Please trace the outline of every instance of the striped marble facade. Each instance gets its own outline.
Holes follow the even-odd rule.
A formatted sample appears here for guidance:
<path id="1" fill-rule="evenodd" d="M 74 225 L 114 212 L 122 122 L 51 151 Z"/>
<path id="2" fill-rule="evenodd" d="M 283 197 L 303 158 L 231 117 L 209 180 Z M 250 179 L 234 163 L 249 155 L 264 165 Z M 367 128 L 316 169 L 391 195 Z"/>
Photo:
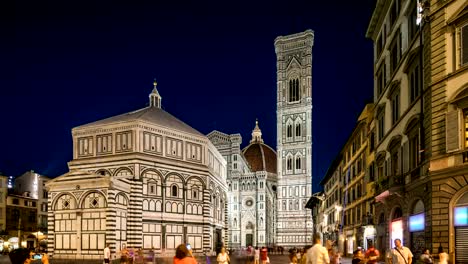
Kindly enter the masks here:
<path id="1" fill-rule="evenodd" d="M 122 115 L 74 128 L 72 132 L 74 145 L 73 160 L 69 162 L 69 172 L 49 182 L 46 186 L 49 191 L 48 217 L 49 235 L 48 251 L 56 258 L 101 258 L 105 245 L 110 244 L 112 255 L 117 256 L 123 247 L 135 248 L 147 250 L 153 249 L 158 254 L 172 254 L 179 243 L 190 243 L 196 254 L 210 253 L 222 244 L 227 242 L 226 227 L 227 203 L 226 162 L 208 138 L 155 105 Z M 155 88 L 150 96 L 151 102 L 159 102 L 152 97 L 158 96 Z"/>

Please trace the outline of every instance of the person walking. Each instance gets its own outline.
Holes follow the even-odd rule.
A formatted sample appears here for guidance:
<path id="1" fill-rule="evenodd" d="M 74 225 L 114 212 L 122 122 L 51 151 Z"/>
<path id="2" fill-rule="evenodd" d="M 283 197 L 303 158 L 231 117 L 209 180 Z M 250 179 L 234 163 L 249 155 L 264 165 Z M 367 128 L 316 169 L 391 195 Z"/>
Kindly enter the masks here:
<path id="1" fill-rule="evenodd" d="M 394 239 L 395 247 L 391 250 L 391 254 L 392 264 L 411 264 L 413 255 L 409 248 L 403 246 L 400 239 Z"/>
<path id="2" fill-rule="evenodd" d="M 227 255 L 225 247 L 222 247 L 219 254 L 218 253 L 217 260 L 218 264 L 228 264 L 230 262 L 230 258 L 228 254 Z"/>
<path id="3" fill-rule="evenodd" d="M 260 256 L 261 264 L 266 264 L 268 260 L 268 252 L 266 247 L 262 247 L 262 248 L 260 252 Z"/>
<path id="4" fill-rule="evenodd" d="M 424 250 L 420 257 L 420 261 L 423 263 L 434 263 L 432 256 L 431 257 L 429 249 L 424 249 Z"/>
<path id="5" fill-rule="evenodd" d="M 110 244 L 106 244 L 106 247 L 104 249 L 104 263 L 110 263 L 110 259 L 111 253 L 110 248 Z"/>
<path id="6" fill-rule="evenodd" d="M 327 249 L 321 245 L 321 241 L 320 237 L 316 233 L 313 238 L 314 246 L 310 248 L 307 252 L 306 257 L 306 264 L 329 264 L 330 262 L 330 258 L 329 258 Z"/>
<path id="7" fill-rule="evenodd" d="M 438 249 L 439 260 L 439 264 L 447 264 L 448 262 L 449 257 L 447 253 L 446 253 L 441 245 L 440 245 Z"/>
<path id="8" fill-rule="evenodd" d="M 368 264 L 377 264 L 379 259 L 380 253 L 373 245 L 374 244 L 370 242 L 368 245 L 368 248 L 366 252 L 365 253 L 365 259 L 366 259 Z"/>
<path id="9" fill-rule="evenodd" d="M 120 262 L 121 263 L 126 263 L 124 264 L 128 263 L 129 253 L 129 252 L 126 246 L 124 245 L 122 249 L 121 250 L 120 255 L 121 253 Z"/>
<path id="10" fill-rule="evenodd" d="M 255 248 L 255 251 L 254 264 L 260 264 L 260 250 L 257 245 Z"/>

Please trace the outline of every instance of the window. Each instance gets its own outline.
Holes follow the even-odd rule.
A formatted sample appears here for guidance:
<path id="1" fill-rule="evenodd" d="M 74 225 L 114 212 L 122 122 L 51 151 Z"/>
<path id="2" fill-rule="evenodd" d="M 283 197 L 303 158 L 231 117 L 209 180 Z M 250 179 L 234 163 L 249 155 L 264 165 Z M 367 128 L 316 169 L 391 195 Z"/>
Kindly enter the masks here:
<path id="1" fill-rule="evenodd" d="M 461 29 L 461 66 L 464 66 L 468 64 L 468 24 L 465 24 Z"/>
<path id="2" fill-rule="evenodd" d="M 287 127 L 287 138 L 292 138 L 292 124 L 288 124 Z"/>
<path id="3" fill-rule="evenodd" d="M 414 133 L 414 134 L 409 135 L 409 165 L 410 169 L 414 169 L 418 166 L 419 154 L 419 135 L 418 133 Z"/>
<path id="4" fill-rule="evenodd" d="M 96 141 L 97 139 L 97 152 L 98 154 L 105 153 L 111 153 L 112 151 L 112 135 L 110 134 L 108 135 L 101 135 L 97 136 Z"/>
<path id="5" fill-rule="evenodd" d="M 421 87 L 422 83 L 422 79 L 421 77 L 419 64 L 416 64 L 411 70 L 409 74 L 410 95 L 410 103 L 414 102 L 416 99 L 420 94 Z"/>
<path id="6" fill-rule="evenodd" d="M 377 72 L 377 97 L 379 97 L 383 92 L 387 82 L 386 75 L 386 65 L 385 60 L 380 67 Z"/>
<path id="7" fill-rule="evenodd" d="M 296 137 L 300 137 L 301 135 L 301 124 L 296 124 L 295 133 Z"/>
<path id="8" fill-rule="evenodd" d="M 397 20 L 399 11 L 398 9 L 398 5 L 397 4 L 398 0 L 394 0 L 391 7 L 390 12 L 390 17 L 389 15 L 390 23 L 390 28 L 393 27 L 393 26 Z"/>
<path id="9" fill-rule="evenodd" d="M 176 185 L 173 185 L 171 188 L 171 195 L 174 197 L 178 197 L 178 189 Z"/>
<path id="10" fill-rule="evenodd" d="M 372 162 L 369 166 L 369 181 L 372 182 L 375 180 L 375 164 L 373 163 Z"/>
<path id="11" fill-rule="evenodd" d="M 262 182 L 259 183 L 259 188 L 262 189 L 264 188 L 264 183 Z"/>
<path id="12" fill-rule="evenodd" d="M 282 210 L 285 211 L 286 211 L 286 202 L 284 199 L 282 202 Z"/>
<path id="13" fill-rule="evenodd" d="M 393 74 L 396 70 L 401 58 L 401 49 L 402 45 L 401 42 L 402 40 L 400 31 L 398 30 L 395 34 L 392 42 L 389 49 L 390 51 L 390 66 L 391 74 Z"/>
<path id="14" fill-rule="evenodd" d="M 409 39 L 410 41 L 413 40 L 418 30 L 418 25 L 416 24 L 417 16 L 417 11 L 418 13 L 416 1 L 413 1 L 412 8 L 408 18 L 408 23 Z"/>
<path id="15" fill-rule="evenodd" d="M 391 98 L 392 108 L 392 123 L 393 125 L 396 124 L 400 116 L 400 95 L 399 88 L 398 86 L 398 90 L 393 94 Z"/>
<path id="16" fill-rule="evenodd" d="M 34 200 L 32 203 L 32 207 L 36 207 L 36 202 Z"/>
<path id="17" fill-rule="evenodd" d="M 299 88 L 299 81 L 298 79 L 294 79 L 289 81 L 289 102 L 295 102 L 299 101 L 300 97 Z"/>
<path id="18" fill-rule="evenodd" d="M 398 150 L 394 149 L 391 154 L 391 171 L 393 176 L 398 175 L 399 173 L 399 155 Z"/>
<path id="19" fill-rule="evenodd" d="M 385 134 L 384 129 L 385 131 L 384 121 L 385 113 L 383 109 L 380 114 L 378 116 L 378 141 L 380 142 L 383 138 Z"/>
<path id="20" fill-rule="evenodd" d="M 48 198 L 48 192 L 47 191 L 43 191 L 43 198 L 46 199 Z"/>
<path id="21" fill-rule="evenodd" d="M 301 157 L 299 156 L 297 157 L 296 158 L 296 162 L 295 167 L 296 165 L 296 170 L 301 170 Z"/>
<path id="22" fill-rule="evenodd" d="M 28 206 L 28 201 L 25 200 L 24 202 L 24 206 Z"/>
<path id="23" fill-rule="evenodd" d="M 292 159 L 293 158 L 289 157 L 287 159 L 287 170 L 290 171 L 292 170 Z"/>
<path id="24" fill-rule="evenodd" d="M 148 186 L 148 194 L 156 194 L 156 184 L 154 183 L 149 183 Z"/>
<path id="25" fill-rule="evenodd" d="M 375 44 L 376 52 L 376 58 L 378 58 L 382 51 L 383 47 L 383 37 L 384 33 L 382 32 L 379 36 Z"/>

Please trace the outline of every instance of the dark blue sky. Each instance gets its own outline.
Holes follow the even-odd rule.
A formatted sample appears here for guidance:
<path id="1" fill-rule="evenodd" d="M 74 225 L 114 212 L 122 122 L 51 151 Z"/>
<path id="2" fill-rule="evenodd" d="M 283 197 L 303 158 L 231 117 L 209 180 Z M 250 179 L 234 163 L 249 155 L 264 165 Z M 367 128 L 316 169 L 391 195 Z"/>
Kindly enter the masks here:
<path id="1" fill-rule="evenodd" d="M 246 146 L 257 117 L 266 142 L 275 149 L 276 129 L 276 62 L 273 42 L 276 36 L 290 34 L 310 29 L 315 30 L 315 43 L 313 49 L 313 173 L 314 192 L 327 169 L 351 131 L 364 104 L 372 99 L 372 41 L 364 37 L 375 4 L 374 0 L 348 1 L 309 1 L 128 1 L 124 4 L 113 1 L 33 1 L 29 2 L 17 1 L 15 10 L 2 24 L 0 89 L 0 137 L 2 141 L 0 156 L 0 170 L 5 175 L 17 175 L 31 169 L 48 176 L 54 177 L 67 172 L 67 163 L 72 157 L 71 129 L 76 126 L 144 107 L 151 91 L 153 78 L 157 78 L 164 109 L 205 134 L 215 129 L 228 133 L 241 133 Z"/>

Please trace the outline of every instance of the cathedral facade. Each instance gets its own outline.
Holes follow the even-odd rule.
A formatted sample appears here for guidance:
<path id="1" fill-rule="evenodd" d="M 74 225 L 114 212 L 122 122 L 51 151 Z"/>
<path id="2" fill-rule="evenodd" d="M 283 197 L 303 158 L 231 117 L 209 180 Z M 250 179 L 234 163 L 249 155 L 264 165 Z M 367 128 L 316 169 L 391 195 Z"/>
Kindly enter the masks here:
<path id="1" fill-rule="evenodd" d="M 227 193 L 226 174 L 226 162 L 208 138 L 160 108 L 161 100 L 155 84 L 154 90 L 150 95 L 150 106 L 139 110 L 77 127 L 72 130 L 73 140 L 73 159 L 69 164 L 69 172 L 45 184 L 49 190 L 48 217 L 49 236 L 48 245 L 48 252 L 56 258 L 80 257 L 87 258 L 101 258 L 104 247 L 109 243 L 113 255 L 125 247 L 148 250 L 153 249 L 159 255 L 172 254 L 179 243 L 191 243 L 194 253 L 199 254 L 212 251 L 228 240 L 225 234 Z"/>
<path id="2" fill-rule="evenodd" d="M 208 137 L 218 149 L 227 162 L 228 205 L 228 246 L 231 248 L 237 248 L 246 247 L 250 245 L 266 246 L 270 247 L 275 245 L 276 237 L 275 218 L 277 213 L 276 206 L 277 176 L 276 171 L 276 154 L 274 150 L 263 142 L 262 134 L 257 121 L 254 129 L 252 133 L 252 138 L 249 145 L 242 150 L 240 146 L 242 142 L 242 138 L 240 134 L 236 134 L 228 135 L 218 131 L 211 132 Z"/>

